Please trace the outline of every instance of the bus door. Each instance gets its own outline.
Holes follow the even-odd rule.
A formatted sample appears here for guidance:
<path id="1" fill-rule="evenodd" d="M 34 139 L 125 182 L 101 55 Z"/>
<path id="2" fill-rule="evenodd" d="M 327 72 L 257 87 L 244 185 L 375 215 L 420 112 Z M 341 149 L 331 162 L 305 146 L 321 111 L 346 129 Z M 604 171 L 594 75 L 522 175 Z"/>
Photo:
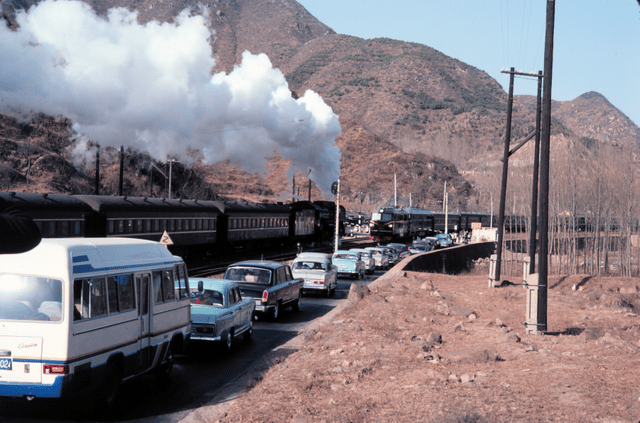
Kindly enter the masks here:
<path id="1" fill-rule="evenodd" d="M 150 298 L 150 290 L 149 288 L 151 277 L 149 273 L 136 275 L 136 285 L 138 289 L 138 298 L 140 322 L 140 372 L 148 369 L 151 365 L 151 314 L 149 296 Z"/>

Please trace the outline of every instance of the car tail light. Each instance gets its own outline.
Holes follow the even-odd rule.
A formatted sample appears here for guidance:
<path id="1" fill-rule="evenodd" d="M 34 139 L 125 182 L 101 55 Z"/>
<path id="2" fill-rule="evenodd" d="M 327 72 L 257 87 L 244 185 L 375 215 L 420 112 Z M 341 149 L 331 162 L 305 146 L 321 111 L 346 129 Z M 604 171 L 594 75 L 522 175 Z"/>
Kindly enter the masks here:
<path id="1" fill-rule="evenodd" d="M 263 290 L 262 301 L 265 302 L 268 300 L 268 296 L 269 294 L 267 290 L 265 290 L 264 292 Z"/>
<path id="2" fill-rule="evenodd" d="M 46 374 L 50 374 L 65 375 L 69 373 L 69 366 L 67 365 L 45 364 L 43 367 L 43 373 Z"/>

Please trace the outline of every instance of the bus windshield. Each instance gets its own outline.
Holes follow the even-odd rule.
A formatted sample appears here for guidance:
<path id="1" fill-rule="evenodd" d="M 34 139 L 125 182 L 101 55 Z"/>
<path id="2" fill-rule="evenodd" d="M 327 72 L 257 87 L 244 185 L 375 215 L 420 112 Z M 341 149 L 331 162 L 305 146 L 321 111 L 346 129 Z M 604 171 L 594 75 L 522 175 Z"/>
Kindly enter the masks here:
<path id="1" fill-rule="evenodd" d="M 7 274 L 0 274 L 0 319 L 9 320 L 48 321 L 62 321 L 62 281 L 54 279 L 25 275 Z"/>

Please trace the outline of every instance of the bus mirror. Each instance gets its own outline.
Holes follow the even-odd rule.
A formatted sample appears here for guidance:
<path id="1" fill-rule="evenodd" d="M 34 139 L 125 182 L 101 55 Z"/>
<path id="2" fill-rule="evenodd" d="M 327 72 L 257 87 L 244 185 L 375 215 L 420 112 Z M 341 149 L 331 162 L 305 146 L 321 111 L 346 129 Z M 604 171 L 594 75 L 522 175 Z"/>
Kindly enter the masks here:
<path id="1" fill-rule="evenodd" d="M 198 284 L 198 290 L 201 294 L 204 291 L 203 282 L 204 281 L 199 281 Z"/>

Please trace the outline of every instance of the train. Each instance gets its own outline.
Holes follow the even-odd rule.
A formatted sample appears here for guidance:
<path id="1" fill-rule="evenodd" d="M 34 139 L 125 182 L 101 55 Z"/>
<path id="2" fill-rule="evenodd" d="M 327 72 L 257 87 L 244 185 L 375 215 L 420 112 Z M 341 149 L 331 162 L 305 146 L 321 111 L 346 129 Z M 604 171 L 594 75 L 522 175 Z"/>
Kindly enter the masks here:
<path id="1" fill-rule="evenodd" d="M 391 207 L 383 207 L 372 213 L 369 225 L 370 239 L 377 242 L 385 242 L 400 241 L 433 235 L 446 232 L 451 233 L 457 233 L 465 231 L 471 231 L 474 223 L 479 223 L 482 228 L 497 227 L 497 216 L 492 213 L 472 212 L 454 212 L 446 213 L 413 208 Z M 574 230 L 578 232 L 593 231 L 599 225 L 599 231 L 605 231 L 608 225 L 609 230 L 613 232 L 620 231 L 621 225 L 618 218 L 611 219 L 608 223 L 603 220 L 597 225 L 595 217 L 582 215 L 571 216 L 563 215 L 549 216 L 549 226 L 551 231 L 570 231 Z M 530 218 L 525 215 L 504 215 L 504 231 L 510 233 L 519 233 L 528 231 Z M 636 231 L 640 226 L 640 218 L 632 226 Z"/>
<path id="2" fill-rule="evenodd" d="M 0 197 L 32 218 L 38 226 L 44 238 L 91 237 L 124 237 L 160 241 L 175 254 L 187 258 L 207 257 L 213 254 L 262 250 L 275 247 L 292 247 L 298 244 L 306 245 L 333 241 L 335 222 L 335 203 L 322 201 L 317 202 L 299 201 L 290 204 L 238 202 L 186 199 L 174 199 L 142 197 L 1 192 Z M 344 227 L 345 209 L 340 207 L 340 228 Z"/>
<path id="3" fill-rule="evenodd" d="M 378 242 L 389 242 L 420 238 L 446 232 L 450 233 L 466 231 L 471 231 L 473 223 L 478 223 L 483 227 L 495 227 L 497 223 L 497 217 L 489 213 L 473 212 L 458 212 L 444 213 L 415 208 L 389 207 L 383 207 L 372 213 L 369 225 L 369 232 L 371 240 Z M 522 232 L 526 230 L 526 219 L 522 216 L 515 216 L 507 215 L 505 219 L 504 227 L 507 232 Z"/>

